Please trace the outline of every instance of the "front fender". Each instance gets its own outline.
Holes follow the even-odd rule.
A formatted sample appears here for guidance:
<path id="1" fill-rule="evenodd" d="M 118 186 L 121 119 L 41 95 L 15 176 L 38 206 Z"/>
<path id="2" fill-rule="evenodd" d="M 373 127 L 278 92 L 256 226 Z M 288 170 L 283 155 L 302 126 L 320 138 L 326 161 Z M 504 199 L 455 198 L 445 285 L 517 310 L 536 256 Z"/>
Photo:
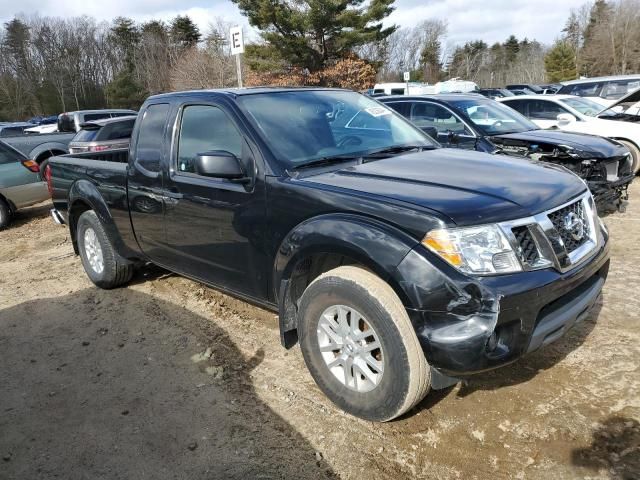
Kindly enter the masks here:
<path id="1" fill-rule="evenodd" d="M 279 308 L 281 340 L 286 347 L 293 345 L 286 339 L 286 333 L 297 328 L 297 306 L 290 300 L 289 283 L 295 268 L 302 261 L 315 255 L 324 253 L 342 255 L 359 263 L 368 268 L 390 284 L 406 305 L 408 298 L 399 286 L 394 276 L 397 266 L 418 242 L 415 238 L 396 228 L 378 220 L 353 214 L 325 214 L 308 220 L 295 227 L 283 240 L 275 257 L 273 283 Z"/>
<path id="2" fill-rule="evenodd" d="M 117 253 L 124 258 L 134 258 L 140 254 L 132 250 L 124 243 L 121 233 L 118 229 L 110 211 L 103 197 L 95 185 L 88 180 L 80 179 L 73 183 L 68 194 L 68 220 L 71 236 L 73 241 L 74 249 L 77 254 L 76 229 L 77 221 L 79 217 L 88 207 L 95 212 L 104 228 L 111 243 Z"/>

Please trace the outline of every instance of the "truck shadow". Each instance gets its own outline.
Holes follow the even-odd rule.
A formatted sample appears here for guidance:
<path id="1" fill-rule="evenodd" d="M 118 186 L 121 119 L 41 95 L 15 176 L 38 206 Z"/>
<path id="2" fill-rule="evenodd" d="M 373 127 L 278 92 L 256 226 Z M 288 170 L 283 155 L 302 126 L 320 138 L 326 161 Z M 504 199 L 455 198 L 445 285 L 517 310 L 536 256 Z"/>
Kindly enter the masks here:
<path id="1" fill-rule="evenodd" d="M 0 311 L 0 349 L 3 353 L 0 371 L 0 449 L 2 478 L 203 478 L 270 478 L 338 478 L 328 463 L 299 432 L 260 399 L 250 373 L 262 362 L 262 350 L 245 356 L 215 322 L 159 298 L 127 288 L 106 292 L 91 288 L 60 297 L 31 300 Z"/>
<path id="2" fill-rule="evenodd" d="M 593 433 L 592 443 L 589 447 L 572 450 L 572 464 L 596 471 L 606 469 L 612 479 L 630 479 L 639 478 L 640 472 L 640 423 L 635 419 L 622 416 L 610 416 L 598 424 Z"/>
<path id="3" fill-rule="evenodd" d="M 595 327 L 602 307 L 602 296 L 585 320 L 576 325 L 571 329 L 560 339 L 521 359 L 515 363 L 495 370 L 472 376 L 464 382 L 456 395 L 463 397 L 479 390 L 493 390 L 526 382 L 532 379 L 541 372 L 553 367 L 565 358 L 576 349 L 581 346 Z"/>

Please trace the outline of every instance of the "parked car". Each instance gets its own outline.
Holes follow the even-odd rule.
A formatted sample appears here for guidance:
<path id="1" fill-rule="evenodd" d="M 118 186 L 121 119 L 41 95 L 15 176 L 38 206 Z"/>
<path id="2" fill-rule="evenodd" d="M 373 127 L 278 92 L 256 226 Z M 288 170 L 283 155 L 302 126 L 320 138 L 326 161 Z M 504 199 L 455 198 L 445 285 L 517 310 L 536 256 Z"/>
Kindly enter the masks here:
<path id="1" fill-rule="evenodd" d="M 46 200 L 49 196 L 47 185 L 41 178 L 38 166 L 34 161 L 27 158 L 20 152 L 0 140 L 0 230 L 8 226 L 14 214 L 17 210 Z"/>
<path id="2" fill-rule="evenodd" d="M 562 86 L 562 84 L 541 84 L 543 85 L 539 85 L 539 86 L 542 90 L 541 94 L 547 95 L 551 94 L 555 94 Z"/>
<path id="3" fill-rule="evenodd" d="M 104 109 L 100 110 L 86 110 L 63 113 L 58 116 L 58 132 L 73 132 L 77 133 L 81 129 L 83 124 L 97 120 L 108 118 L 112 118 L 135 115 L 138 113 L 134 110 L 118 109 Z"/>
<path id="4" fill-rule="evenodd" d="M 515 95 L 513 92 L 507 89 L 499 88 L 486 88 L 482 89 L 478 89 L 476 93 L 480 94 L 488 98 L 494 99 L 498 98 L 511 97 Z"/>
<path id="5" fill-rule="evenodd" d="M 510 89 L 512 90 L 508 90 L 513 93 L 514 96 L 530 95 L 534 95 L 536 93 L 528 89 Z"/>
<path id="6" fill-rule="evenodd" d="M 635 123 L 640 123 L 640 88 L 636 89 L 637 90 L 632 91 L 614 103 L 609 107 L 602 110 L 597 116 L 604 119 L 625 121 Z"/>
<path id="7" fill-rule="evenodd" d="M 286 348 L 299 342 L 306 364 L 321 390 L 344 411 L 369 420 L 388 421 L 413 408 L 429 391 L 456 383 L 457 377 L 502 366 L 561 337 L 573 324 L 585 318 L 599 296 L 609 268 L 608 233 L 596 213 L 591 193 L 579 178 L 557 165 L 512 160 L 505 156 L 441 148 L 418 128 L 371 98 L 344 89 L 258 89 L 176 92 L 148 98 L 135 124 L 127 164 L 121 150 L 56 157 L 51 160 L 54 219 L 68 225 L 74 248 L 91 280 L 100 288 L 114 288 L 131 280 L 136 262 L 150 261 L 280 313 L 280 339 Z M 371 118 L 346 126 L 361 111 Z"/>
<path id="8" fill-rule="evenodd" d="M 127 116 L 123 117 L 110 118 L 84 123 L 81 129 L 69 144 L 69 152 L 73 154 L 87 152 L 96 152 L 124 148 L 128 148 L 136 116 Z"/>
<path id="9" fill-rule="evenodd" d="M 511 85 L 506 85 L 506 89 L 513 91 L 526 91 L 530 92 L 534 94 L 542 94 L 543 90 L 540 86 L 533 84 L 509 84 Z"/>
<path id="10" fill-rule="evenodd" d="M 4 138 L 18 136 L 22 135 L 26 129 L 33 127 L 33 124 L 25 122 L 13 122 L 11 123 L 6 123 L 0 126 L 0 138 Z"/>
<path id="11" fill-rule="evenodd" d="M 557 94 L 567 95 L 571 95 L 588 98 L 606 107 L 610 106 L 618 100 L 632 91 L 640 88 L 640 75 L 620 75 L 616 76 L 596 77 L 563 82 L 563 86 L 558 90 Z"/>
<path id="12" fill-rule="evenodd" d="M 43 173 L 46 169 L 46 162 L 51 156 L 62 155 L 68 153 L 68 145 L 75 135 L 75 133 L 54 133 L 50 134 L 29 134 L 5 138 L 3 139 L 5 142 L 21 152 L 25 156 L 30 159 L 35 160 Z"/>
<path id="13" fill-rule="evenodd" d="M 632 170 L 636 174 L 640 169 L 640 124 L 602 119 L 596 116 L 602 112 L 600 105 L 587 98 L 581 98 L 570 95 L 548 95 L 543 97 L 539 96 L 525 96 L 499 100 L 504 104 L 514 109 L 532 121 L 540 128 L 558 128 L 564 131 L 604 136 L 618 141 L 626 146 L 632 154 L 633 162 Z"/>
<path id="14" fill-rule="evenodd" d="M 378 100 L 393 108 L 439 141 L 444 146 L 471 149 L 492 153 L 503 153 L 562 165 L 578 175 L 587 182 L 595 198 L 597 206 L 601 212 L 624 210 L 628 197 L 627 189 L 633 178 L 631 157 L 628 150 L 621 143 L 595 136 L 557 131 L 543 130 L 517 112 L 495 101 L 475 95 L 441 95 L 414 97 L 383 97 Z M 515 99 L 522 97 L 509 97 Z"/>

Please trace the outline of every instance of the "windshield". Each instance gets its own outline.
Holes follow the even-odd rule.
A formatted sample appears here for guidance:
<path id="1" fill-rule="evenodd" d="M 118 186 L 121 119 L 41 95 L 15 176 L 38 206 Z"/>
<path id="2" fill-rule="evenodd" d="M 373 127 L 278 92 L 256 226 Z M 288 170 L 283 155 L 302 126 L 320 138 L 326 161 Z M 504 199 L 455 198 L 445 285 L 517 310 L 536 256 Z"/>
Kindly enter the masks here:
<path id="1" fill-rule="evenodd" d="M 482 133 L 488 136 L 511 133 L 518 133 L 538 129 L 538 127 L 526 118 L 511 108 L 494 101 L 486 101 L 474 99 L 461 99 L 448 102 L 456 109 L 469 117 L 471 121 Z"/>
<path id="2" fill-rule="evenodd" d="M 560 99 L 561 102 L 569 106 L 580 113 L 587 116 L 594 117 L 604 109 L 604 107 L 596 102 L 586 98 L 576 97 L 572 98 L 564 98 Z"/>
<path id="3" fill-rule="evenodd" d="M 238 100 L 253 120 L 271 149 L 281 162 L 288 167 L 295 167 L 320 159 L 339 156 L 362 155 L 384 149 L 403 146 L 414 146 L 433 147 L 437 145 L 432 139 L 387 107 L 363 95 L 350 91 L 311 90 L 276 92 L 241 96 Z"/>

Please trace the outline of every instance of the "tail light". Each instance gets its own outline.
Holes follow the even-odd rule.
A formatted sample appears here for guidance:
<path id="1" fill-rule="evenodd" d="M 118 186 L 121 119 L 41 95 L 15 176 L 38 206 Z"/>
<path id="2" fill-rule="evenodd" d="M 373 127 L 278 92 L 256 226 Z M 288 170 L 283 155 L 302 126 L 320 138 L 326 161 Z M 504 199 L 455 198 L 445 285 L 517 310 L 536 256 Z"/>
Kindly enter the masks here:
<path id="1" fill-rule="evenodd" d="M 31 160 L 25 160 L 21 162 L 23 166 L 32 172 L 37 173 L 40 171 L 38 165 L 35 161 Z"/>
<path id="2" fill-rule="evenodd" d="M 95 152 L 99 152 L 104 151 L 109 149 L 109 146 L 105 145 L 95 145 L 97 146 L 92 146 L 90 147 L 90 151 Z"/>
<path id="3" fill-rule="evenodd" d="M 44 178 L 47 184 L 48 190 L 50 195 L 53 196 L 53 184 L 52 180 L 51 167 L 48 162 L 47 163 L 44 168 L 43 175 Z"/>

